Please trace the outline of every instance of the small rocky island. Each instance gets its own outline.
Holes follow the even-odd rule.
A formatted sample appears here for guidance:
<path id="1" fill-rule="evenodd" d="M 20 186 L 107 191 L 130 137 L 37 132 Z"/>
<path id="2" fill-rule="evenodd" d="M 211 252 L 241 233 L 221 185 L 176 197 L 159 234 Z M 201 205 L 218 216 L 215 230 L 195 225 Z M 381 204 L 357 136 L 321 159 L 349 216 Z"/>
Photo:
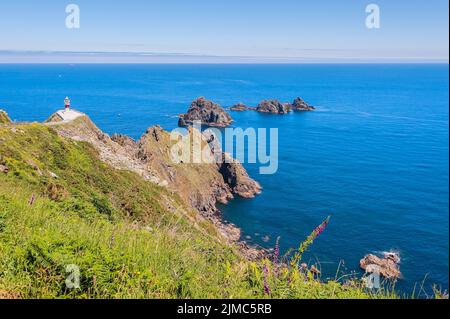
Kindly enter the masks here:
<path id="1" fill-rule="evenodd" d="M 213 102 L 204 98 L 205 97 L 201 97 L 193 101 L 186 114 L 181 114 L 178 125 L 181 127 L 185 127 L 189 125 L 193 124 L 194 121 L 200 121 L 202 125 L 214 127 L 226 127 L 230 125 L 234 121 L 231 117 L 220 105 Z"/>
<path id="2" fill-rule="evenodd" d="M 378 273 L 385 278 L 395 280 L 401 278 L 401 273 L 399 268 L 400 258 L 397 253 L 389 252 L 383 253 L 383 257 L 379 257 L 372 254 L 366 255 L 360 262 L 360 267 L 368 273 Z"/>
<path id="3" fill-rule="evenodd" d="M 291 105 L 291 109 L 295 111 L 311 111 L 315 110 L 315 107 L 312 106 L 305 102 L 302 98 L 298 97 L 293 101 L 293 102 Z"/>
<path id="4" fill-rule="evenodd" d="M 239 111 L 254 110 L 262 113 L 277 114 L 287 114 L 293 111 L 312 111 L 316 108 L 306 102 L 302 98 L 298 97 L 291 103 L 283 103 L 276 99 L 264 100 L 257 105 L 257 107 L 249 107 L 242 103 L 239 103 L 230 107 L 230 111 Z"/>
<path id="5" fill-rule="evenodd" d="M 258 104 L 257 108 L 256 106 L 256 111 L 263 113 L 280 114 L 285 114 L 290 113 L 292 109 L 289 103 L 282 103 L 278 100 L 274 99 L 271 100 L 265 100 Z"/>
<path id="6" fill-rule="evenodd" d="M 246 105 L 240 102 L 236 104 L 231 107 L 230 106 L 230 110 L 235 111 L 245 111 L 249 109 Z"/>

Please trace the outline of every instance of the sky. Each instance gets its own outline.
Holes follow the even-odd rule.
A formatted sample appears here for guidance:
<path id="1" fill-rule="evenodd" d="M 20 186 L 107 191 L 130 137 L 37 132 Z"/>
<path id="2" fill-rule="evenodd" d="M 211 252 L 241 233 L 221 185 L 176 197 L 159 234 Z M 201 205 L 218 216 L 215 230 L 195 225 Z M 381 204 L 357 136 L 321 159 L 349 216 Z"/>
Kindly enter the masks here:
<path id="1" fill-rule="evenodd" d="M 231 62 L 447 62 L 449 53 L 448 0 L 276 0 L 70 0 L 1 0 L 0 5 L 0 63 L 19 62 Z M 370 29 L 366 27 L 366 6 L 372 2 L 380 7 L 380 29 Z M 80 29 L 70 29 L 66 27 L 66 6 L 72 3 L 80 7 Z"/>

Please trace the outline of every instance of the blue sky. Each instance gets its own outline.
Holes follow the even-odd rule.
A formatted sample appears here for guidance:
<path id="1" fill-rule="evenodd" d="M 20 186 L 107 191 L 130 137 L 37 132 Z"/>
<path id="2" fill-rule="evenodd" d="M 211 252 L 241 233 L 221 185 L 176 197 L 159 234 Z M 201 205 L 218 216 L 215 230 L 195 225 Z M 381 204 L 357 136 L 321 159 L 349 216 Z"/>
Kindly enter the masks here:
<path id="1" fill-rule="evenodd" d="M 198 61 L 238 59 L 276 61 L 448 61 L 448 0 L 318 0 L 314 1 L 290 0 L 130 0 L 71 0 L 6 0 L 0 2 L 0 62 L 17 61 L 74 60 L 145 61 L 194 59 Z M 65 6 L 71 3 L 79 5 L 81 12 L 81 29 L 67 29 L 65 25 Z M 365 25 L 366 14 L 365 9 L 370 2 L 378 4 L 381 10 L 381 29 L 367 29 Z M 76 53 L 22 52 L 17 51 L 103 52 L 89 55 Z"/>

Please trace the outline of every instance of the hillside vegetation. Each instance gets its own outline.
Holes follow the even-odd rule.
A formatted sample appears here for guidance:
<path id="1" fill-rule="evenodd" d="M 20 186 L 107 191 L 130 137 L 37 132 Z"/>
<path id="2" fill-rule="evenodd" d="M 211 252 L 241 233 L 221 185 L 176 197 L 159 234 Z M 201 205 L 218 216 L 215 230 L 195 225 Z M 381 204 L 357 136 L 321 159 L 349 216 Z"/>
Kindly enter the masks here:
<path id="1" fill-rule="evenodd" d="M 213 225 L 189 207 L 175 194 L 144 179 L 136 173 L 115 169 L 99 159 L 99 154 L 90 144 L 61 137 L 52 127 L 41 124 L 14 125 L 0 125 L 0 238 L 0 298 L 360 298 L 381 297 L 368 295 L 356 283 L 344 285 L 336 282 L 323 283 L 314 279 L 311 273 L 275 264 L 271 260 L 251 261 L 245 260 L 237 249 L 223 240 Z M 81 278 L 79 289 L 68 289 L 65 282 L 71 264 L 79 267 Z"/>
<path id="2" fill-rule="evenodd" d="M 10 124 L 11 122 L 11 120 L 6 112 L 0 109 L 0 125 L 5 124 Z"/>

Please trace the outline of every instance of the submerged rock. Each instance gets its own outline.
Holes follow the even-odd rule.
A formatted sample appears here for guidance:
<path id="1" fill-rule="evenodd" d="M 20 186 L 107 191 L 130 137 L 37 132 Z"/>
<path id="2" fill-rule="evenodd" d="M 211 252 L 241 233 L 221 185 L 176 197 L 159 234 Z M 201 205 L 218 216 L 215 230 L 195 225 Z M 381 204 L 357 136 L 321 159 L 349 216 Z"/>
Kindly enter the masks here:
<path id="1" fill-rule="evenodd" d="M 259 104 L 256 108 L 256 111 L 264 113 L 279 114 L 286 114 L 291 112 L 291 105 L 286 103 L 284 103 L 284 104 L 279 101 L 275 99 L 271 100 L 265 100 L 260 103 Z"/>
<path id="2" fill-rule="evenodd" d="M 399 269 L 399 265 L 400 259 L 398 255 L 394 253 L 385 253 L 383 258 L 370 254 L 366 255 L 360 262 L 360 267 L 368 273 L 378 273 L 382 276 L 388 279 L 397 279 L 401 277 L 401 273 Z"/>
<path id="3" fill-rule="evenodd" d="M 180 115 L 179 126 L 186 126 L 193 123 L 195 121 L 199 121 L 203 125 L 214 127 L 226 127 L 230 125 L 233 121 L 231 117 L 220 105 L 208 100 L 203 97 L 201 97 L 193 101 L 186 114 Z"/>

